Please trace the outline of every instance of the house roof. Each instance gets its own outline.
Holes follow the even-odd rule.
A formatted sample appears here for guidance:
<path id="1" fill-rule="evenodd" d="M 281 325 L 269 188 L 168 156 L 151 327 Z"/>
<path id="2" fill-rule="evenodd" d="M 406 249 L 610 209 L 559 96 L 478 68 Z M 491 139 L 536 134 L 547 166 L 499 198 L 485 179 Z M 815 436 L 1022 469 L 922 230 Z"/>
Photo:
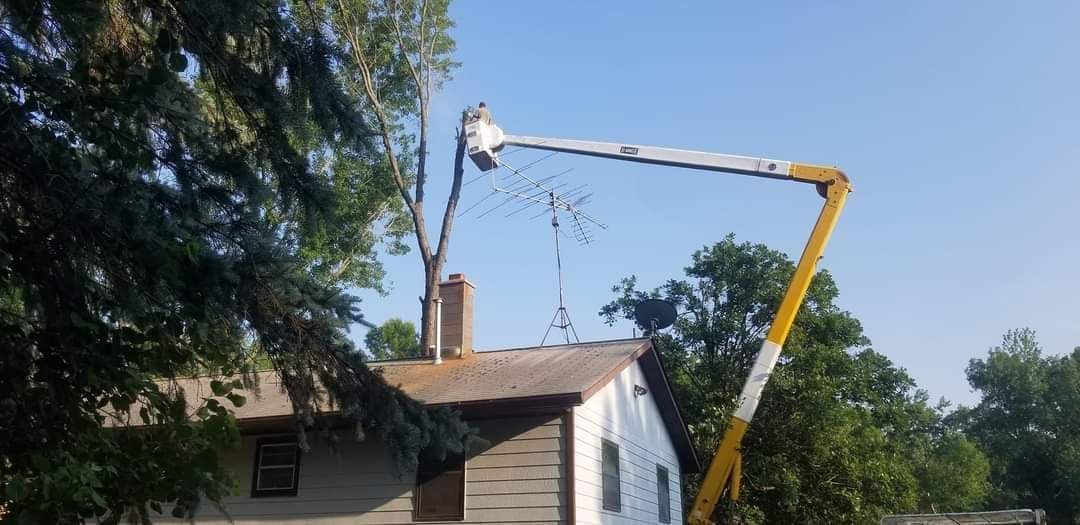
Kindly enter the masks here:
<path id="1" fill-rule="evenodd" d="M 621 340 L 542 347 L 508 349 L 473 353 L 467 359 L 445 359 L 441 365 L 432 365 L 429 360 L 421 360 L 372 362 L 369 366 L 380 370 L 388 383 L 399 386 L 412 397 L 428 405 L 465 404 L 495 400 L 537 399 L 570 394 L 579 396 L 576 402 L 582 402 L 597 389 L 605 385 L 614 371 L 620 371 L 651 347 L 647 339 Z"/>
<path id="2" fill-rule="evenodd" d="M 388 383 L 399 387 L 411 397 L 429 406 L 450 406 L 461 409 L 467 415 L 505 415 L 524 410 L 560 409 L 582 404 L 634 361 L 638 361 L 653 392 L 665 424 L 679 454 L 684 472 L 695 472 L 700 468 L 684 422 L 666 379 L 660 360 L 649 339 L 640 338 L 564 345 L 474 352 L 464 359 L 448 358 L 436 366 L 428 359 L 415 359 L 369 362 L 368 366 L 381 372 Z M 233 409 L 238 420 L 261 420 L 292 416 L 292 406 L 275 372 L 260 372 L 257 399 Z M 209 378 L 196 378 L 178 381 L 188 396 L 210 396 Z"/>

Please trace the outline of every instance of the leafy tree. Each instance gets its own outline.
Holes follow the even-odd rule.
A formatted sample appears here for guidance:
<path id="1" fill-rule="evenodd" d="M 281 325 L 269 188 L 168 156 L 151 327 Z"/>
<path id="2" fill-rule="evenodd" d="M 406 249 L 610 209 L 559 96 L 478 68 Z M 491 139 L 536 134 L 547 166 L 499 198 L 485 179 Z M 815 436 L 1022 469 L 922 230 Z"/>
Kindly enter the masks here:
<path id="1" fill-rule="evenodd" d="M 719 519 L 750 523 L 872 523 L 887 513 L 916 510 L 918 482 L 911 456 L 929 453 L 938 418 L 907 373 L 870 348 L 857 319 L 835 306 L 838 288 L 829 273 L 822 271 L 815 276 L 743 445 L 744 467 L 742 502 L 736 507 L 718 509 Z M 701 457 L 711 458 L 735 407 L 738 394 L 795 267 L 785 255 L 760 244 L 736 243 L 731 234 L 722 241 L 693 254 L 685 279 L 672 279 L 652 291 L 638 290 L 635 277 L 626 278 L 612 290 L 619 296 L 599 312 L 610 323 L 631 316 L 633 305 L 647 297 L 660 297 L 673 303 L 682 311 L 671 332 L 660 337 L 659 347 Z M 695 496 L 699 478 L 689 479 L 684 495 Z"/>
<path id="2" fill-rule="evenodd" d="M 374 359 L 379 360 L 418 357 L 423 354 L 415 326 L 412 322 L 406 321 L 396 318 L 390 318 L 379 327 L 370 329 L 365 338 L 365 347 Z"/>
<path id="3" fill-rule="evenodd" d="M 422 300 L 420 348 L 434 347 L 435 314 L 440 282 L 449 247 L 450 236 L 462 186 L 465 138 L 460 129 L 457 134 L 454 166 L 437 240 L 433 242 L 429 234 L 425 210 L 425 194 L 428 172 L 428 154 L 430 107 L 433 94 L 450 75 L 456 64 L 452 59 L 455 43 L 448 33 L 454 24 L 448 14 L 449 0 L 328 0 L 309 4 L 318 17 L 328 20 L 346 53 L 343 63 L 343 78 L 350 89 L 368 102 L 365 113 L 378 131 L 392 180 L 412 221 L 412 229 L 424 271 L 424 294 Z"/>
<path id="4" fill-rule="evenodd" d="M 916 471 L 919 484 L 919 507 L 921 511 L 936 513 L 947 512 L 960 512 L 982 510 L 990 489 L 989 481 L 990 463 L 985 454 L 970 440 L 961 434 L 950 432 L 938 439 Z"/>
<path id="5" fill-rule="evenodd" d="M 1080 523 L 1080 347 L 1063 356 L 1044 356 L 1034 331 L 1025 328 L 1006 332 L 1000 346 L 992 348 L 985 358 L 972 359 L 967 369 L 968 384 L 981 393 L 981 400 L 975 407 L 958 409 L 951 417 L 952 424 L 962 429 L 990 457 L 990 477 L 992 485 L 988 504 L 993 508 L 1044 508 L 1051 523 Z"/>
<path id="6" fill-rule="evenodd" d="M 402 468 L 412 468 L 421 449 L 460 450 L 469 431 L 452 412 L 427 410 L 368 370 L 352 351 L 343 329 L 356 315 L 355 300 L 341 291 L 344 284 L 374 284 L 380 277 L 371 257 L 371 224 L 393 205 L 378 178 L 389 176 L 363 112 L 365 103 L 345 90 L 335 73 L 337 51 L 321 27 L 296 17 L 306 6 L 274 1 L 65 0 L 26 2 L 0 1 L 0 349 L 0 490 L 11 514 L 26 523 L 66 523 L 96 516 L 105 522 L 148 521 L 161 502 L 172 503 L 178 516 L 190 513 L 202 498 L 217 503 L 232 485 L 215 452 L 238 442 L 236 425 L 223 402 L 244 403 L 233 390 L 243 381 L 215 381 L 213 398 L 186 399 L 170 380 L 199 369 L 235 375 L 249 369 L 256 355 L 266 356 L 280 375 L 297 412 L 298 432 L 318 423 L 320 399 L 329 395 L 361 436 L 370 431 L 386 442 Z"/>

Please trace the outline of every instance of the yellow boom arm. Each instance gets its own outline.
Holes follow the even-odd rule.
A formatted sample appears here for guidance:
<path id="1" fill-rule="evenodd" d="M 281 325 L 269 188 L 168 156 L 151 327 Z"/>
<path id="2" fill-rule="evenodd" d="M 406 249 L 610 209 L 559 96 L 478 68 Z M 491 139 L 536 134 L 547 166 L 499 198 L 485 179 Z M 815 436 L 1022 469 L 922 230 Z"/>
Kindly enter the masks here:
<path id="1" fill-rule="evenodd" d="M 695 525 L 708 524 L 716 504 L 727 488 L 730 499 L 736 500 L 738 496 L 741 470 L 740 444 L 760 400 L 762 392 L 777 361 L 803 299 L 844 205 L 851 186 L 849 179 L 839 169 L 808 165 L 792 164 L 791 179 L 824 185 L 825 202 L 801 256 L 791 281 L 740 395 L 738 407 L 703 479 L 701 487 L 689 514 L 688 523 Z"/>
<path id="2" fill-rule="evenodd" d="M 693 525 L 708 524 L 717 503 L 727 489 L 729 499 L 738 499 L 741 470 L 740 443 L 758 405 L 764 388 L 774 367 L 831 234 L 852 188 L 848 177 L 837 168 L 804 164 L 780 160 L 634 145 L 560 139 L 505 135 L 488 117 L 467 123 L 465 127 L 468 151 L 475 164 L 482 170 L 489 170 L 499 166 L 498 150 L 510 145 L 616 159 L 621 160 L 789 180 L 814 184 L 826 200 L 800 258 L 795 272 L 741 393 L 738 406 L 704 477 L 701 489 L 689 514 L 689 523 Z"/>

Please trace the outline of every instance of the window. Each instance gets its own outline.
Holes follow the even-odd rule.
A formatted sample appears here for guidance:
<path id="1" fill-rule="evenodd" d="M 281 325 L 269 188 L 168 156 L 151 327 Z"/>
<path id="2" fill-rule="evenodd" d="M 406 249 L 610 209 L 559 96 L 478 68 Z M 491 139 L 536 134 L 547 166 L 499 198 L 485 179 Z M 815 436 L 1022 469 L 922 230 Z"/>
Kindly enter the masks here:
<path id="1" fill-rule="evenodd" d="M 422 459 L 417 473 L 416 506 L 416 521 L 464 520 L 465 461 L 464 456 L 448 454 L 444 461 L 426 461 Z"/>
<path id="2" fill-rule="evenodd" d="M 612 442 L 605 439 L 602 442 L 602 506 L 604 510 L 619 512 L 621 511 L 621 483 L 619 463 L 619 447 Z"/>
<path id="3" fill-rule="evenodd" d="M 277 496 L 293 496 L 297 494 L 300 452 L 295 438 L 264 438 L 257 440 L 252 489 L 252 497 Z"/>
<path id="4" fill-rule="evenodd" d="M 657 483 L 658 507 L 658 520 L 662 523 L 671 523 L 670 508 L 670 500 L 669 471 L 664 467 L 657 464 L 657 471 L 656 475 Z"/>

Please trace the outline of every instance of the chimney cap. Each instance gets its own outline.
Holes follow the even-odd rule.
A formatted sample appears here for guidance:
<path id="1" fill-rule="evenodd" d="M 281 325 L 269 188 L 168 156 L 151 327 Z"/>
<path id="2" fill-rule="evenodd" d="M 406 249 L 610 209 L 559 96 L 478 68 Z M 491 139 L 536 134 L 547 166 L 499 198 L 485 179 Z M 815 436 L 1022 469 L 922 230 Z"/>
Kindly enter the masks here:
<path id="1" fill-rule="evenodd" d="M 474 284 L 466 278 L 464 273 L 451 273 L 445 281 L 440 282 L 440 286 L 461 284 L 463 283 L 475 288 Z"/>

